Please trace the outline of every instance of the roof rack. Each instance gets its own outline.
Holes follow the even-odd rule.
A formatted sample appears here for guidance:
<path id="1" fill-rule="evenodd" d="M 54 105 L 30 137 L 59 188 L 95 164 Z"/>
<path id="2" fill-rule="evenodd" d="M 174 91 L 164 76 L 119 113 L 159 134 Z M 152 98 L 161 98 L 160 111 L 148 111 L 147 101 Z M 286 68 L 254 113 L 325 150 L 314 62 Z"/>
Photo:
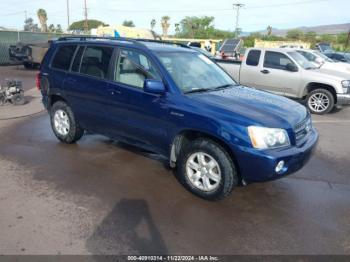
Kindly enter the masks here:
<path id="1" fill-rule="evenodd" d="M 134 39 L 134 40 L 143 42 L 158 43 L 163 44 L 176 45 L 182 47 L 191 49 L 190 48 L 190 47 L 184 44 L 170 41 L 160 40 L 144 39 Z"/>
<path id="2" fill-rule="evenodd" d="M 110 37 L 90 36 L 69 36 L 67 37 L 62 37 L 57 40 L 59 41 L 76 40 L 83 41 L 90 40 L 88 39 L 95 40 L 105 40 L 124 41 L 128 41 L 132 43 L 140 45 L 145 46 L 142 42 L 153 43 L 167 44 L 172 45 L 176 45 L 185 48 L 190 48 L 190 47 L 184 44 L 168 41 L 157 40 L 147 39 L 139 39 L 120 37 Z"/>

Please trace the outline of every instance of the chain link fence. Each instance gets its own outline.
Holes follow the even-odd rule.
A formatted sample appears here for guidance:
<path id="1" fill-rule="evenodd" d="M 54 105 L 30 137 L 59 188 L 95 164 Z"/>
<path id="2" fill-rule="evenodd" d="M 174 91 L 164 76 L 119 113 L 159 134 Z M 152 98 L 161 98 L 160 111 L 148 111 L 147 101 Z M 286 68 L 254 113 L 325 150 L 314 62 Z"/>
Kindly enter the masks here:
<path id="1" fill-rule="evenodd" d="M 41 43 L 46 42 L 51 39 L 55 39 L 66 35 L 64 34 L 42 33 L 26 32 L 18 31 L 0 31 L 0 65 L 8 65 L 13 64 L 9 57 L 9 49 L 10 45 L 13 45 L 19 42 L 26 44 L 27 43 Z"/>

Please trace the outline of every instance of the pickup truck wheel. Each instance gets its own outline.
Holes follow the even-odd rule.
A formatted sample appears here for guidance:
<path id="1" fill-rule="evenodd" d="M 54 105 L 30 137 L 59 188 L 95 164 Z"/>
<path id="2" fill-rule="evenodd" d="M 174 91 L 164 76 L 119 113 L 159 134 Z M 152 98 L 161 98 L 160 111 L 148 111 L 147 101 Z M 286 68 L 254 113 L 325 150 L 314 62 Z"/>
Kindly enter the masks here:
<path id="1" fill-rule="evenodd" d="M 334 98 L 332 94 L 332 93 L 325 89 L 316 89 L 309 93 L 307 97 L 307 105 L 311 113 L 320 115 L 329 113 L 333 108 L 334 106 Z"/>
<path id="2" fill-rule="evenodd" d="M 184 185 L 187 190 L 204 199 L 214 201 L 222 199 L 228 196 L 236 185 L 238 185 L 238 178 L 236 168 L 229 154 L 220 145 L 209 139 L 198 139 L 192 142 L 181 151 L 178 161 L 177 175 L 180 182 Z"/>
<path id="3" fill-rule="evenodd" d="M 66 103 L 62 101 L 57 101 L 51 108 L 50 113 L 51 125 L 54 133 L 57 138 L 61 141 L 65 143 L 70 144 L 74 143 L 80 139 L 84 135 L 84 131 L 78 124 L 70 107 Z"/>

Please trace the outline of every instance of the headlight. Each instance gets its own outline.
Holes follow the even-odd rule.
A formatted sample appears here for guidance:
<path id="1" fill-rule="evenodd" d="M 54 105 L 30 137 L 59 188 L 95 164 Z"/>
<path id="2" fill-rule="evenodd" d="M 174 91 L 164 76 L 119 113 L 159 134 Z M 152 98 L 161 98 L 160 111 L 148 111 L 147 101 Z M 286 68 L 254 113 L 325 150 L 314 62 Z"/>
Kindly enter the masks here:
<path id="1" fill-rule="evenodd" d="M 248 129 L 248 133 L 252 144 L 254 148 L 259 149 L 268 149 L 289 146 L 290 142 L 289 137 L 286 131 L 287 130 L 275 128 L 268 128 L 256 126 L 249 126 Z"/>
<path id="2" fill-rule="evenodd" d="M 343 89 L 343 93 L 347 93 L 350 88 L 350 80 L 345 80 L 341 82 Z"/>

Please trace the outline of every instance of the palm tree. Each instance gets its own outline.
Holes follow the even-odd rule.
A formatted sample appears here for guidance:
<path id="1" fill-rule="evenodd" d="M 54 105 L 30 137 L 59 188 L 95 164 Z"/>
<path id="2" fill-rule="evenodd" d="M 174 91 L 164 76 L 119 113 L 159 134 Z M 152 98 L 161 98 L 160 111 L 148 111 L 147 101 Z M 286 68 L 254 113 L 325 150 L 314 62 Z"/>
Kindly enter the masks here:
<path id="1" fill-rule="evenodd" d="M 47 32 L 47 14 L 45 10 L 44 9 L 40 9 L 37 11 L 37 15 L 41 25 L 41 32 Z"/>
<path id="2" fill-rule="evenodd" d="M 151 29 L 153 32 L 156 25 L 156 20 L 154 19 L 152 19 L 150 25 L 151 25 Z"/>
<path id="3" fill-rule="evenodd" d="M 168 31 L 170 26 L 169 19 L 170 21 L 170 17 L 168 16 L 163 16 L 161 19 L 161 24 L 163 31 L 163 37 L 167 37 L 168 35 Z"/>

